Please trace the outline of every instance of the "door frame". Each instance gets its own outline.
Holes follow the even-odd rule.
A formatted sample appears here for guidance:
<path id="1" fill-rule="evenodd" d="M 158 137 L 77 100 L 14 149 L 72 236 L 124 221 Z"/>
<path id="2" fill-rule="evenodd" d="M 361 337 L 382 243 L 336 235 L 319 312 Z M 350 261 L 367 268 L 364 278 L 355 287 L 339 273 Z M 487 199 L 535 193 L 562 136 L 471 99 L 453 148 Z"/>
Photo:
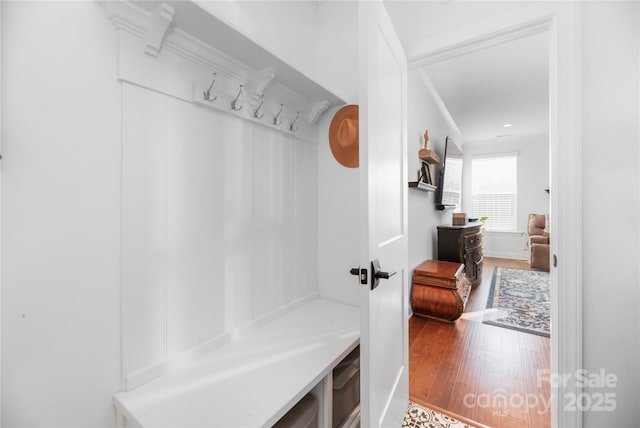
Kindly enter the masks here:
<path id="1" fill-rule="evenodd" d="M 551 268 L 551 373 L 546 374 L 548 380 L 553 375 L 574 374 L 583 367 L 582 342 L 582 224 L 581 216 L 582 198 L 581 91 L 581 7 L 578 1 L 557 4 L 535 5 L 509 11 L 490 19 L 472 23 L 462 32 L 448 34 L 430 41 L 433 45 L 429 51 L 408 58 L 408 69 L 413 70 L 435 63 L 536 34 L 549 32 L 549 136 L 550 184 L 551 248 L 552 257 L 557 257 L 558 265 Z M 582 427 L 582 412 L 565 410 L 567 397 L 578 397 L 582 389 L 576 384 L 557 384 L 551 381 L 551 426 L 569 426 Z"/>

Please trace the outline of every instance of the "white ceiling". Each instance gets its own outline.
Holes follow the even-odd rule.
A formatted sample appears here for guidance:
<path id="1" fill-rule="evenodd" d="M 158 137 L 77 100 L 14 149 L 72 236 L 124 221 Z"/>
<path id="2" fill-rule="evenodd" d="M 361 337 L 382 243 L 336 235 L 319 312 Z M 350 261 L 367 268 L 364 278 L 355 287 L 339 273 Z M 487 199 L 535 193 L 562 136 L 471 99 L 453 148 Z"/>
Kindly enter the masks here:
<path id="1" fill-rule="evenodd" d="M 548 34 L 542 33 L 506 43 L 423 67 L 415 72 L 421 79 L 425 76 L 430 80 L 461 133 L 463 143 L 500 138 L 506 141 L 510 138 L 548 133 Z M 424 48 L 429 45 L 428 40 L 443 32 L 452 31 L 451 22 L 461 25 L 499 13 L 517 2 L 497 2 L 387 1 L 386 6 L 404 49 L 410 59 L 425 53 Z M 509 129 L 502 126 L 507 123 L 513 124 Z"/>

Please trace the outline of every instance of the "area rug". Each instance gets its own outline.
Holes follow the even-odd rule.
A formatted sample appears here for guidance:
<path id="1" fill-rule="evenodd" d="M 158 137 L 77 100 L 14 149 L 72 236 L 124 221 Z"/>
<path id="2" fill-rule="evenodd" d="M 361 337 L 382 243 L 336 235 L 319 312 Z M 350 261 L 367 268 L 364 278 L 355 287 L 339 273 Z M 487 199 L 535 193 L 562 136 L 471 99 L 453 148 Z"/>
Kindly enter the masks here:
<path id="1" fill-rule="evenodd" d="M 402 428 L 473 428 L 473 426 L 462 422 L 452 417 L 423 406 L 410 402 L 407 411 L 407 413 L 403 422 Z"/>
<path id="2" fill-rule="evenodd" d="M 516 269 L 500 267 L 495 267 L 486 309 L 495 309 L 505 311 L 505 317 L 483 321 L 483 323 L 548 337 L 550 336 L 550 278 L 548 272 Z"/>

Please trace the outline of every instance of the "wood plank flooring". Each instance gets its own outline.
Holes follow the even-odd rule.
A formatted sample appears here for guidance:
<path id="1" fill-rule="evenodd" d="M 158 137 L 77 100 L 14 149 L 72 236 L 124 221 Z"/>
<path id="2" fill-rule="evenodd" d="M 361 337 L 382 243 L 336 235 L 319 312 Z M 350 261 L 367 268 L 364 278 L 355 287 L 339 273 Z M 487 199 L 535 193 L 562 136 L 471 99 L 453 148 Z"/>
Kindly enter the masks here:
<path id="1" fill-rule="evenodd" d="M 418 403 L 431 404 L 453 413 L 494 428 L 519 427 L 541 428 L 550 427 L 550 388 L 547 380 L 550 367 L 550 342 L 548 338 L 484 324 L 479 321 L 460 319 L 453 323 L 446 323 L 413 315 L 409 324 L 409 370 L 410 398 Z M 494 267 L 499 266 L 529 269 L 528 262 L 485 257 L 482 283 L 471 293 L 465 313 L 485 310 Z"/>

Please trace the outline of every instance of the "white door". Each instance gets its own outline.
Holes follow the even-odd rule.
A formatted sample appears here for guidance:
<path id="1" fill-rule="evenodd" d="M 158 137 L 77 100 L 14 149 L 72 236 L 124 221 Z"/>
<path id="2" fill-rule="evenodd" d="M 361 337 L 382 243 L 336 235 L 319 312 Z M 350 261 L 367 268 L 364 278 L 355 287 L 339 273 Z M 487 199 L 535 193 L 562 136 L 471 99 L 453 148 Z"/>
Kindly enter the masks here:
<path id="1" fill-rule="evenodd" d="M 359 16 L 360 86 L 359 91 L 360 155 L 361 229 L 360 266 L 368 270 L 368 286 L 361 285 L 361 427 L 401 427 L 408 403 L 408 324 L 407 221 L 406 104 L 406 59 L 382 2 L 359 2 Z M 387 279 L 380 279 L 376 288 L 372 290 L 371 281 L 374 275 L 371 269 L 371 260 L 379 260 L 382 272 L 397 273 Z"/>

